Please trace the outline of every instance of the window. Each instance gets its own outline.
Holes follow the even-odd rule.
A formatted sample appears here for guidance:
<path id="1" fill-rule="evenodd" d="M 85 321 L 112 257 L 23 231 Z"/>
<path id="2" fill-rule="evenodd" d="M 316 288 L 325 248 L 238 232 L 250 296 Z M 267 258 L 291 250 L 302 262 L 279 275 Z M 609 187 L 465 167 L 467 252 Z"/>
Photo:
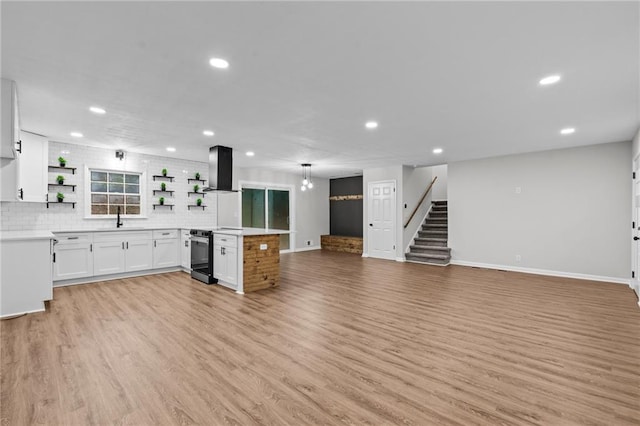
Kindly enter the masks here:
<path id="1" fill-rule="evenodd" d="M 141 174 L 137 173 L 96 170 L 92 169 L 90 172 L 90 216 L 116 215 L 119 208 L 121 214 L 138 216 L 142 214 L 141 209 Z"/>

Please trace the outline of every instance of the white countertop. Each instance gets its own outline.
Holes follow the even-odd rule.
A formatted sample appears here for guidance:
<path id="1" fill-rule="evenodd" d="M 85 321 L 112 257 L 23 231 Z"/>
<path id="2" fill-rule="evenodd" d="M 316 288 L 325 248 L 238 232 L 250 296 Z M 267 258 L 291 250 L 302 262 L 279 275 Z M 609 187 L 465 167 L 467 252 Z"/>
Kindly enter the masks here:
<path id="1" fill-rule="evenodd" d="M 230 228 L 220 227 L 218 228 L 212 228 L 208 229 L 218 234 L 233 235 L 240 236 L 271 235 L 289 234 L 293 232 L 289 230 L 263 229 L 264 228 Z"/>
<path id="2" fill-rule="evenodd" d="M 53 233 L 49 231 L 35 230 L 29 231 L 0 231 L 0 241 L 10 241 L 29 240 L 54 239 L 55 237 Z"/>
<path id="3" fill-rule="evenodd" d="M 191 229 L 189 228 L 185 228 L 173 226 L 174 227 L 166 226 L 158 226 L 142 227 L 128 226 L 124 226 L 119 228 L 113 227 L 107 227 L 88 229 L 79 229 L 71 230 L 73 229 L 51 231 L 56 234 L 69 233 L 84 233 L 107 232 L 115 232 L 138 231 L 168 230 L 177 229 Z"/>

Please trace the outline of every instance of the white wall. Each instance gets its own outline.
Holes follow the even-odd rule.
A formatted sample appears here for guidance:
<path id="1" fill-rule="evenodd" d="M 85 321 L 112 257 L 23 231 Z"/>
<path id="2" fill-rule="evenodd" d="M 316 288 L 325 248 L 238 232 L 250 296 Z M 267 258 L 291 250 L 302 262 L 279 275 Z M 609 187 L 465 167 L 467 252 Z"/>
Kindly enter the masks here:
<path id="1" fill-rule="evenodd" d="M 630 278 L 630 226 L 631 222 L 629 161 L 631 157 L 631 143 L 624 142 L 452 163 L 448 167 L 449 239 L 454 263 L 484 264 L 513 269 L 520 268 L 590 276 L 623 281 Z M 522 257 L 520 263 L 515 260 L 517 253 Z M 516 187 L 521 187 L 521 194 L 516 194 Z"/>
<path id="2" fill-rule="evenodd" d="M 396 181 L 396 229 L 395 233 L 396 247 L 396 259 L 403 259 L 404 255 L 403 238 L 403 206 L 402 202 L 403 198 L 402 188 L 403 174 L 403 165 L 399 165 L 390 167 L 367 169 L 363 170 L 363 255 L 368 255 L 368 208 L 368 185 L 370 182 L 383 181 Z"/>
<path id="3" fill-rule="evenodd" d="M 433 200 L 447 200 L 448 195 L 447 191 L 448 171 L 448 167 L 445 163 L 444 165 L 440 165 L 431 167 L 433 177 L 437 177 L 437 179 L 432 190 L 433 194 L 432 196 Z"/>
<path id="4" fill-rule="evenodd" d="M 300 190 L 302 175 L 277 172 L 262 169 L 246 168 L 233 168 L 233 189 L 239 189 L 239 181 L 246 182 L 253 182 L 268 183 L 280 185 L 291 185 L 293 189 L 293 195 L 295 202 L 295 249 L 309 248 L 304 242 L 311 240 L 311 247 L 320 247 L 320 236 L 329 234 L 329 179 L 313 178 L 314 188 L 304 192 Z M 237 227 L 241 226 L 240 201 L 241 193 L 234 193 L 220 194 L 219 205 L 219 225 L 224 226 L 232 226 Z"/>
<path id="5" fill-rule="evenodd" d="M 433 189 L 427 196 L 412 219 L 406 229 L 404 225 L 409 218 L 414 209 L 427 188 L 430 185 L 433 178 L 433 167 L 423 167 L 415 168 L 411 166 L 403 166 L 402 195 L 403 195 L 402 206 L 403 214 L 402 218 L 403 234 L 402 245 L 404 254 L 412 241 L 416 232 L 422 225 L 425 215 L 430 208 L 433 197 Z"/>
<path id="6" fill-rule="evenodd" d="M 146 185 L 147 189 L 146 206 L 148 215 L 148 219 L 123 219 L 125 226 L 170 226 L 192 228 L 216 226 L 215 194 L 207 194 L 202 201 L 208 206 L 205 210 L 199 209 L 188 210 L 187 204 L 195 204 L 195 197 L 187 198 L 187 192 L 192 191 L 193 184 L 187 183 L 187 178 L 193 177 L 197 170 L 203 179 L 208 178 L 208 163 L 197 162 L 172 158 L 131 153 L 127 153 L 124 162 L 115 158 L 115 150 L 54 142 L 49 142 L 49 165 L 57 165 L 57 158 L 61 155 L 66 158 L 68 167 L 78 167 L 75 175 L 65 174 L 68 183 L 77 183 L 76 192 L 66 194 L 65 200 L 78 202 L 75 209 L 68 205 L 53 205 L 47 209 L 44 203 L 0 202 L 0 230 L 25 230 L 30 229 L 59 231 L 115 227 L 115 219 L 85 219 L 84 184 L 84 165 L 109 169 L 147 172 Z M 162 168 L 168 168 L 169 174 L 176 177 L 174 184 L 167 182 L 167 188 L 175 190 L 174 198 L 167 198 L 166 203 L 176 204 L 172 211 L 167 208 L 153 210 L 152 204 L 157 203 L 158 196 L 151 196 L 152 189 L 160 189 L 160 182 L 152 180 L 152 175 L 161 173 Z M 49 182 L 53 183 L 58 173 L 49 173 Z M 55 191 L 49 195 L 55 200 Z"/>

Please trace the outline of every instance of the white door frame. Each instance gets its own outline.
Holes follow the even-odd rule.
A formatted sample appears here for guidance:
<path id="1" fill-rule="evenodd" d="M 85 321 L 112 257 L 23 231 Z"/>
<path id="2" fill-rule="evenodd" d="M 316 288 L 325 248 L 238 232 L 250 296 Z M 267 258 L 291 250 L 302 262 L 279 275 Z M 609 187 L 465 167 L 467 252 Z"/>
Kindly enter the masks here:
<path id="1" fill-rule="evenodd" d="M 382 258 L 380 259 L 396 260 L 397 244 L 397 182 L 394 178 L 390 180 L 372 181 L 367 183 L 367 188 L 366 219 L 365 223 L 367 239 L 367 246 L 366 255 L 362 257 L 372 257 L 370 248 L 371 240 L 369 227 L 371 211 L 371 200 L 369 196 L 371 187 L 377 184 L 386 184 L 390 183 L 393 184 L 393 192 L 392 213 L 393 217 L 392 238 L 394 243 L 393 256 L 388 258 Z"/>
<path id="2" fill-rule="evenodd" d="M 289 190 L 289 250 L 280 250 L 281 253 L 289 253 L 295 251 L 295 238 L 293 238 L 295 231 L 296 222 L 295 217 L 295 188 L 293 185 L 277 183 L 270 183 L 250 181 L 242 181 L 243 180 L 237 182 L 241 192 L 243 188 L 252 189 L 264 189 L 265 191 L 265 229 L 268 229 L 268 198 L 266 194 L 266 190 L 270 189 L 277 190 Z M 242 227 L 242 195 L 238 196 L 239 227 Z"/>
<path id="3" fill-rule="evenodd" d="M 632 272 L 633 270 L 636 277 L 632 277 L 629 282 L 630 286 L 640 295 L 640 263 L 638 257 L 640 255 L 639 250 L 640 242 L 633 239 L 640 236 L 640 215 L 637 213 L 640 208 L 640 195 L 636 195 L 636 185 L 640 185 L 640 153 L 633 159 L 632 168 L 635 176 L 632 182 L 632 216 L 634 224 L 631 235 Z M 638 303 L 640 306 L 640 301 Z"/>

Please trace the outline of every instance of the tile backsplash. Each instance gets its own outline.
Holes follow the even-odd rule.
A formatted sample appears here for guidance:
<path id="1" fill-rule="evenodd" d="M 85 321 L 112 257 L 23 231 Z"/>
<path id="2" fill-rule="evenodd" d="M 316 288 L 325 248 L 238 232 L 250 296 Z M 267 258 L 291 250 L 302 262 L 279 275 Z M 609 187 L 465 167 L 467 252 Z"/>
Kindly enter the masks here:
<path id="1" fill-rule="evenodd" d="M 124 160 L 118 160 L 115 156 L 115 150 L 55 142 L 49 142 L 49 165 L 58 165 L 58 156 L 63 156 L 67 161 L 67 167 L 77 167 L 76 174 L 65 173 L 66 183 L 77 185 L 75 192 L 65 188 L 65 201 L 77 201 L 75 208 L 66 204 L 55 205 L 56 187 L 49 190 L 49 199 L 54 201 L 49 208 L 43 203 L 11 202 L 0 202 L 0 230 L 82 230 L 100 228 L 115 228 L 115 218 L 103 219 L 86 219 L 85 190 L 85 167 L 146 173 L 146 189 L 143 198 L 147 212 L 145 219 L 122 219 L 126 227 L 162 227 L 205 228 L 215 226 L 217 222 L 216 211 L 217 193 L 208 193 L 203 197 L 203 204 L 207 206 L 204 210 L 198 208 L 188 209 L 188 204 L 196 204 L 197 196 L 186 194 L 193 191 L 194 182 L 188 183 L 187 178 L 193 178 L 196 172 L 200 173 L 202 179 L 208 180 L 208 163 L 126 152 Z M 153 210 L 153 204 L 158 204 L 159 195 L 153 196 L 153 189 L 159 190 L 162 182 L 153 180 L 153 175 L 160 175 L 163 168 L 167 169 L 169 175 L 175 177 L 174 182 L 166 182 L 167 188 L 174 191 L 173 197 L 165 195 L 166 203 L 175 205 L 172 210 L 166 207 Z M 54 184 L 57 174 L 63 174 L 52 170 L 49 174 L 49 182 Z"/>

